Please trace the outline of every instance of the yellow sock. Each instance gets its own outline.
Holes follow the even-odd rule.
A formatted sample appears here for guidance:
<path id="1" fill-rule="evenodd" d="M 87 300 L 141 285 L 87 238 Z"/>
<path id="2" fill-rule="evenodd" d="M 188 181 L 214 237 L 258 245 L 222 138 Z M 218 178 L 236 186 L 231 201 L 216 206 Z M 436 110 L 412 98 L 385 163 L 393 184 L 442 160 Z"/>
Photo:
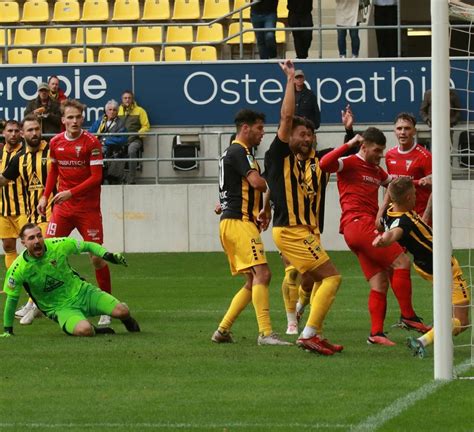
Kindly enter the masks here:
<path id="1" fill-rule="evenodd" d="M 311 327 L 316 329 L 317 333 L 321 333 L 322 331 L 323 322 L 335 298 L 336 293 L 341 283 L 342 279 L 340 275 L 336 275 L 325 278 L 321 282 L 321 286 L 316 290 L 312 300 L 310 314 L 306 326 Z"/>
<path id="2" fill-rule="evenodd" d="M 433 344 L 434 340 L 434 329 L 432 329 L 426 333 L 418 339 L 424 345 L 422 346 L 427 346 Z M 457 318 L 452 318 L 452 333 L 454 336 L 458 335 L 461 331 L 461 323 L 459 319 Z"/>
<path id="3" fill-rule="evenodd" d="M 322 283 L 322 281 L 318 282 L 314 282 L 312 292 L 311 290 L 310 299 L 310 304 L 312 304 L 313 300 L 313 299 L 315 295 Z"/>
<path id="4" fill-rule="evenodd" d="M 219 326 L 219 331 L 224 332 L 229 331 L 231 327 L 235 320 L 250 302 L 252 299 L 252 293 L 250 290 L 243 287 L 236 294 L 233 298 L 229 307 Z"/>
<path id="5" fill-rule="evenodd" d="M 311 293 L 304 290 L 303 289 L 300 284 L 298 291 L 298 296 L 299 294 L 298 303 L 303 307 L 310 303 L 310 301 Z"/>
<path id="6" fill-rule="evenodd" d="M 18 256 L 16 251 L 12 251 L 14 252 L 5 252 L 5 264 L 7 270 Z"/>
<path id="7" fill-rule="evenodd" d="M 298 299 L 297 281 L 299 274 L 297 270 L 291 265 L 285 268 L 285 276 L 282 283 L 282 294 L 285 306 L 286 312 L 294 313 L 296 310 L 296 303 Z"/>
<path id="8" fill-rule="evenodd" d="M 261 284 L 257 284 L 252 286 L 252 301 L 256 314 L 259 329 L 259 333 L 265 336 L 272 334 L 272 328 L 270 319 L 269 308 L 269 299 L 268 286 Z"/>

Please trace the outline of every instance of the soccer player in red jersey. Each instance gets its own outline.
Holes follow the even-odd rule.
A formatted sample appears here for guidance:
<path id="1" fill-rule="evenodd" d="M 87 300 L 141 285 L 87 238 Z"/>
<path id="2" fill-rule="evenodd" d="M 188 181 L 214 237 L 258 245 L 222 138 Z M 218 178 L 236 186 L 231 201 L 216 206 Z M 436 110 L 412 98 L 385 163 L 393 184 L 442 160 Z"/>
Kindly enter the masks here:
<path id="1" fill-rule="evenodd" d="M 429 330 L 416 315 L 412 305 L 411 296 L 410 260 L 397 243 L 383 250 L 375 248 L 372 243 L 378 233 L 375 227 L 375 222 L 378 211 L 378 194 L 380 185 L 387 186 L 392 178 L 379 166 L 386 144 L 386 139 L 383 133 L 376 128 L 370 127 L 362 135 L 357 135 L 346 143 L 327 154 L 320 160 L 320 168 L 327 172 L 336 172 L 342 212 L 340 224 L 340 231 L 350 249 L 358 257 L 361 268 L 370 286 L 368 305 L 371 318 L 371 332 L 367 340 L 369 344 L 394 345 L 386 336 L 383 328 L 387 303 L 387 293 L 390 281 L 401 310 L 401 321 L 406 327 L 425 332 Z M 346 157 L 342 157 L 350 149 L 360 144 L 359 153 Z"/>
<path id="2" fill-rule="evenodd" d="M 48 174 L 45 190 L 38 204 L 38 212 L 44 214 L 50 196 L 59 179 L 58 193 L 53 197 L 53 212 L 47 228 L 46 237 L 67 237 L 76 228 L 84 239 L 83 240 L 103 244 L 103 231 L 100 199 L 103 165 L 102 147 L 100 141 L 93 135 L 82 129 L 84 118 L 84 107 L 78 100 L 67 100 L 61 105 L 62 121 L 66 130 L 52 138 L 50 142 L 50 148 L 51 168 Z M 95 269 L 97 282 L 100 288 L 106 292 L 111 293 L 111 281 L 109 269 L 106 263 L 102 258 L 91 255 L 91 260 Z M 98 324 L 105 326 L 110 324 L 110 317 L 102 316 Z"/>
<path id="3" fill-rule="evenodd" d="M 430 152 L 425 148 L 415 142 L 416 128 L 416 119 L 409 113 L 401 112 L 395 119 L 395 134 L 398 141 L 398 146 L 387 151 L 385 158 L 388 173 L 393 177 L 408 177 L 412 179 L 416 190 L 416 205 L 414 210 L 420 215 L 424 214 L 431 191 L 432 157 Z"/>

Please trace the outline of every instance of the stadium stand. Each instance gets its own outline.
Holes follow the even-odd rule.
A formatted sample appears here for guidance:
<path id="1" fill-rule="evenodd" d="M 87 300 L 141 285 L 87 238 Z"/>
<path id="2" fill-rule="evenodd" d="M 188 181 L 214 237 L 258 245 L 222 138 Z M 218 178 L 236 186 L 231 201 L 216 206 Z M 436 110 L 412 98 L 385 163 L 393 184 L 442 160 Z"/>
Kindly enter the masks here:
<path id="1" fill-rule="evenodd" d="M 15 32 L 14 43 L 15 46 L 28 45 L 39 45 L 42 43 L 41 30 L 38 28 L 29 29 L 31 28 L 17 28 Z"/>
<path id="2" fill-rule="evenodd" d="M 20 17 L 20 12 L 18 3 L 13 1 L 9 1 L 5 2 L 0 2 L 0 23 L 15 23 L 19 21 Z"/>
<path id="3" fill-rule="evenodd" d="M 108 27 L 106 33 L 105 44 L 127 44 L 133 42 L 133 34 L 132 27 L 125 26 L 127 27 Z"/>
<path id="4" fill-rule="evenodd" d="M 140 44 L 147 43 L 162 43 L 163 39 L 162 34 L 162 28 L 158 26 L 145 26 L 137 28 L 136 38 L 136 42 Z"/>
<path id="5" fill-rule="evenodd" d="M 156 60 L 155 55 L 155 50 L 151 47 L 134 47 L 130 49 L 129 54 L 129 62 L 153 62 Z"/>
<path id="6" fill-rule="evenodd" d="M 33 62 L 33 54 L 31 50 L 29 49 L 10 49 L 8 52 L 8 63 L 11 64 L 32 64 Z"/>
<path id="7" fill-rule="evenodd" d="M 167 30 L 166 43 L 180 43 L 193 42 L 193 26 L 170 26 Z"/>
<path id="8" fill-rule="evenodd" d="M 162 21 L 169 20 L 171 16 L 170 11 L 170 7 L 169 0 L 145 0 L 144 4 L 142 20 L 145 21 Z"/>
<path id="9" fill-rule="evenodd" d="M 107 0 L 86 0 L 83 5 L 82 16 L 81 21 L 109 21 L 109 6 Z"/>
<path id="10" fill-rule="evenodd" d="M 10 29 L 7 30 L 1 30 L 0 33 L 0 45 L 5 45 L 7 41 L 6 39 L 8 39 L 8 43 L 10 46 L 12 38 L 11 36 L 12 34 Z"/>
<path id="11" fill-rule="evenodd" d="M 287 19 L 288 17 L 287 0 L 279 0 L 278 6 L 277 9 L 277 17 L 280 19 Z"/>
<path id="12" fill-rule="evenodd" d="M 109 47 L 105 48 L 99 49 L 98 60 L 99 63 L 123 63 L 125 60 L 125 56 L 124 49 L 117 47 Z"/>
<path id="13" fill-rule="evenodd" d="M 23 6 L 23 11 L 22 15 L 21 22 L 29 22 L 27 23 L 35 22 L 40 23 L 49 21 L 50 14 L 48 2 L 44 1 L 26 1 Z"/>
<path id="14" fill-rule="evenodd" d="M 89 44 L 102 44 L 103 40 L 102 29 L 99 27 L 91 27 L 89 28 L 85 28 L 85 32 L 86 42 Z M 78 44 L 84 44 L 84 28 L 78 28 L 76 32 L 76 36 L 75 43 Z"/>
<path id="15" fill-rule="evenodd" d="M 252 2 L 249 0 L 235 0 L 233 10 L 236 10 Z M 250 19 L 250 8 L 246 8 L 241 11 L 243 20 L 244 19 Z M 240 15 L 240 12 L 239 12 L 232 15 L 232 19 L 238 20 Z"/>
<path id="16" fill-rule="evenodd" d="M 184 47 L 178 46 L 166 46 L 162 51 L 162 60 L 166 61 L 175 62 L 182 62 L 187 60 L 186 54 L 186 50 Z"/>
<path id="17" fill-rule="evenodd" d="M 234 22 L 229 25 L 228 34 L 229 38 L 230 36 L 237 35 L 226 42 L 231 45 L 240 44 L 240 23 Z M 255 44 L 255 33 L 252 31 L 248 31 L 242 34 L 243 44 Z M 243 30 L 252 30 L 253 28 L 251 22 L 243 22 L 242 25 Z"/>
<path id="18" fill-rule="evenodd" d="M 70 45 L 72 42 L 72 33 L 71 28 L 66 27 L 62 28 L 61 27 L 57 28 L 50 28 L 45 29 L 44 45 Z"/>
<path id="19" fill-rule="evenodd" d="M 57 48 L 44 48 L 46 49 L 41 49 L 37 52 L 37 56 L 36 63 L 45 64 L 59 64 L 63 63 L 63 53 L 61 49 Z"/>
<path id="20" fill-rule="evenodd" d="M 228 14 L 230 11 L 230 7 L 229 0 L 204 0 L 204 3 L 202 19 L 205 20 L 210 20 L 221 17 Z"/>
<path id="21" fill-rule="evenodd" d="M 80 18 L 80 9 L 79 2 L 75 1 L 57 1 L 54 6 L 52 21 L 61 23 L 64 22 L 79 22 Z"/>
<path id="22" fill-rule="evenodd" d="M 199 19 L 201 15 L 200 10 L 200 0 L 174 0 L 174 6 L 172 19 L 176 21 L 185 20 L 195 20 Z"/>
<path id="23" fill-rule="evenodd" d="M 217 51 L 215 47 L 211 46 L 196 46 L 191 49 L 190 61 L 216 61 L 218 60 L 217 55 Z"/>
<path id="24" fill-rule="evenodd" d="M 140 8 L 138 0 L 115 0 L 113 11 L 112 21 L 138 21 L 140 17 Z"/>
<path id="25" fill-rule="evenodd" d="M 68 50 L 67 59 L 67 63 L 93 63 L 94 61 L 94 54 L 92 49 L 87 47 L 86 51 L 82 48 L 72 48 Z M 84 59 L 84 52 L 87 52 L 86 53 L 86 59 Z"/>
<path id="26" fill-rule="evenodd" d="M 223 40 L 224 36 L 223 29 L 223 25 L 219 23 L 216 23 L 209 26 L 199 26 L 197 30 L 196 41 L 199 42 L 217 42 Z"/>

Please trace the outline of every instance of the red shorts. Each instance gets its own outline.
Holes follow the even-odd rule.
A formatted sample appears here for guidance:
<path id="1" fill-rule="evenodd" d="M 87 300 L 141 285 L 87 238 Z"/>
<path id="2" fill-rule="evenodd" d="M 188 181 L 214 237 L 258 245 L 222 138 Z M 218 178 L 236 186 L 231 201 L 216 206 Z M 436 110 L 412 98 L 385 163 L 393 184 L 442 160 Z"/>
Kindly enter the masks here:
<path id="1" fill-rule="evenodd" d="M 355 219 L 344 226 L 344 238 L 351 251 L 357 255 L 361 268 L 367 280 L 369 280 L 376 274 L 388 269 L 398 256 L 402 254 L 403 250 L 398 243 L 393 243 L 390 247 L 378 248 L 371 245 L 376 236 L 379 234 L 375 228 L 374 218 L 369 217 Z"/>
<path id="2" fill-rule="evenodd" d="M 53 213 L 49 222 L 45 237 L 49 238 L 54 237 L 67 237 L 76 228 L 79 232 L 84 240 L 100 244 L 103 244 L 103 232 L 101 212 L 99 210 L 86 213 L 78 213 L 70 214 L 66 216 L 53 209 Z"/>

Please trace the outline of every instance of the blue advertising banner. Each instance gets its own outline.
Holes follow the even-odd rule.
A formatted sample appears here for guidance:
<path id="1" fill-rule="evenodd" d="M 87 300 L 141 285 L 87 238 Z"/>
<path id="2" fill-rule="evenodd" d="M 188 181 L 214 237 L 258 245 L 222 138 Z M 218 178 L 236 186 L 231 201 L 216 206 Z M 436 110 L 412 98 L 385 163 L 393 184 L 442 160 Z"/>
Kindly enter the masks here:
<path id="1" fill-rule="evenodd" d="M 35 97 L 37 85 L 53 74 L 60 77 L 61 85 L 69 96 L 80 100 L 87 105 L 86 120 L 88 125 L 99 117 L 106 102 L 112 98 L 119 101 L 124 89 L 133 89 L 139 104 L 147 110 L 152 125 L 184 125 L 188 126 L 232 124 L 235 112 L 244 107 L 264 112 L 268 123 L 277 123 L 285 85 L 285 78 L 277 63 L 240 62 L 202 63 L 176 64 L 94 65 L 42 67 L 2 67 L 0 71 L 0 118 L 20 118 L 27 101 Z M 322 123 L 339 123 L 341 111 L 349 102 L 357 114 L 358 122 L 376 123 L 391 122 L 398 112 L 407 111 L 418 114 L 424 91 L 430 87 L 430 62 L 426 60 L 400 60 L 390 61 L 369 60 L 349 61 L 315 61 L 295 66 L 304 70 L 307 84 L 317 95 L 322 115 Z M 451 84 L 455 88 L 466 89 L 467 74 L 461 70 L 467 66 L 466 60 L 455 60 Z M 460 93 L 462 104 L 466 103 L 465 94 Z"/>

